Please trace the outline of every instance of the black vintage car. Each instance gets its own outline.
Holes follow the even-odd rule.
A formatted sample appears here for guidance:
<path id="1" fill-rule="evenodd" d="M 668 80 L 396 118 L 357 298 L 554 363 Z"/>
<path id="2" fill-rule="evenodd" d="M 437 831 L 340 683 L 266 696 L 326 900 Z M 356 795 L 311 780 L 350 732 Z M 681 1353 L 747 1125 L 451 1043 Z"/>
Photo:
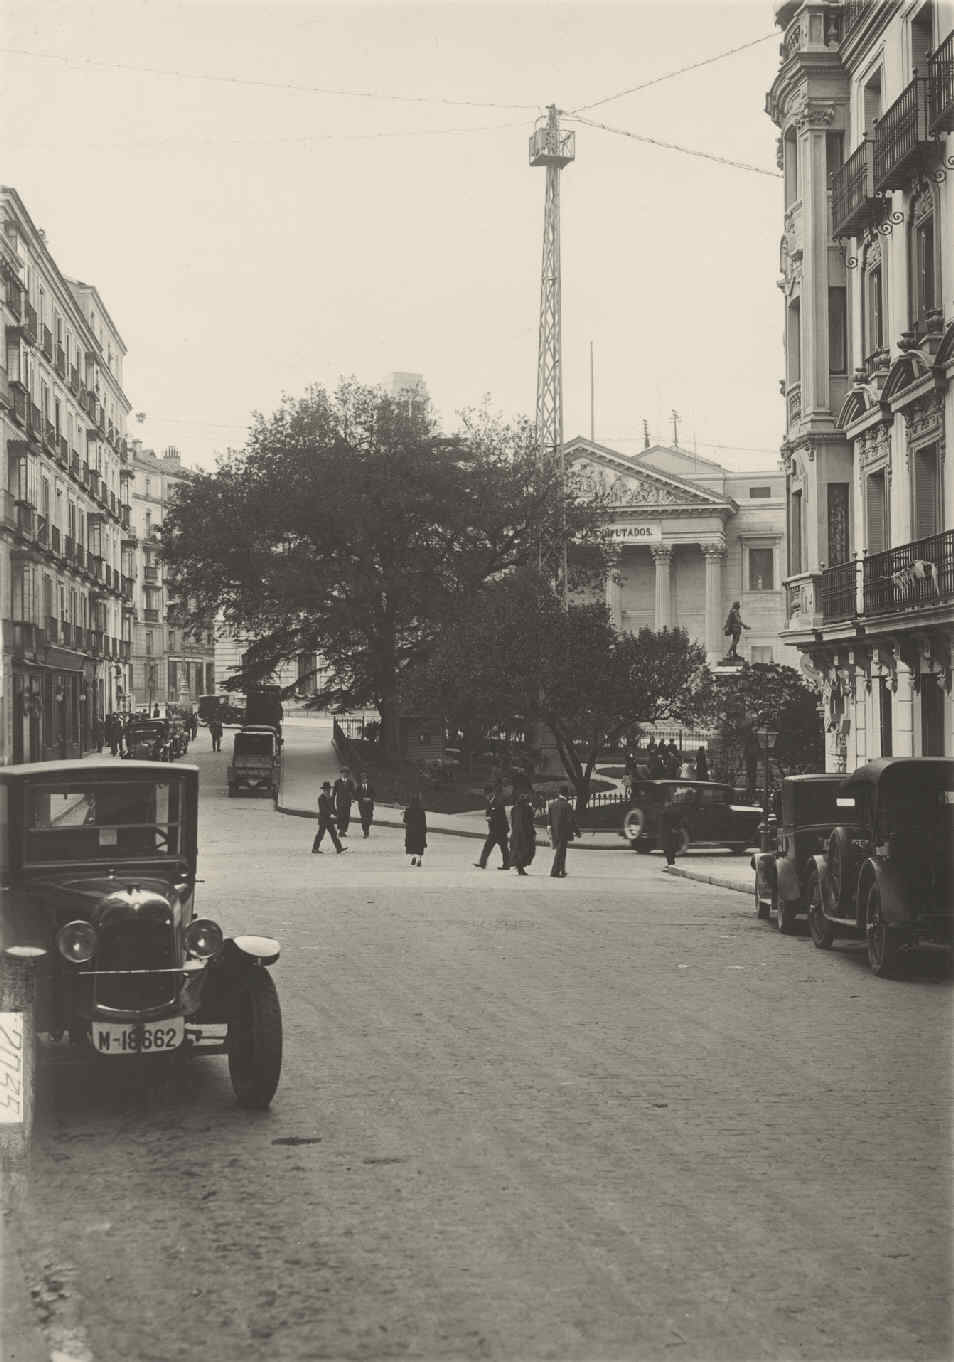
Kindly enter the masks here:
<path id="1" fill-rule="evenodd" d="M 777 845 L 766 851 L 757 853 L 754 858 L 756 911 L 760 920 L 774 915 L 778 929 L 784 933 L 793 932 L 798 916 L 806 914 L 808 909 L 807 889 L 814 867 L 813 856 L 824 850 L 833 827 L 839 822 L 839 811 L 836 806 L 837 790 L 844 780 L 843 774 L 804 774 L 784 778 L 781 794 L 781 823 L 778 830 Z"/>
<path id="2" fill-rule="evenodd" d="M 658 845 L 660 834 L 660 815 L 666 806 L 678 808 L 684 832 L 682 839 L 683 850 L 689 845 L 703 844 L 727 846 L 735 852 L 741 852 L 756 844 L 758 826 L 763 813 L 757 806 L 736 804 L 733 787 L 721 783 L 672 779 L 668 780 L 636 780 L 632 786 L 630 803 L 624 817 L 622 831 L 636 852 L 647 854 Z"/>
<path id="3" fill-rule="evenodd" d="M 813 942 L 820 950 L 829 948 L 837 936 L 865 937 L 870 968 L 877 976 L 893 976 L 901 970 L 903 949 L 928 941 L 951 945 L 954 908 L 954 761 L 940 758 L 883 758 L 867 764 L 842 781 L 835 797 L 841 819 L 831 832 L 825 852 L 815 857 L 808 887 L 808 921 Z"/>
<path id="4" fill-rule="evenodd" d="M 177 754 L 174 744 L 170 721 L 159 718 L 132 718 L 127 724 L 125 732 L 125 750 L 123 755 L 128 759 L 158 761 L 173 761 Z"/>
<path id="5" fill-rule="evenodd" d="M 35 1030 L 91 1049 L 106 1060 L 119 1056 L 164 1054 L 170 1051 L 226 1053 L 237 1102 L 248 1107 L 267 1107 L 280 1079 L 283 1026 L 277 994 L 267 967 L 279 959 L 279 943 L 265 936 L 224 937 L 219 925 L 195 914 L 198 769 L 192 766 L 158 768 L 150 762 L 71 761 L 0 767 L 0 924 L 3 945 L 45 949 L 37 980 Z"/>

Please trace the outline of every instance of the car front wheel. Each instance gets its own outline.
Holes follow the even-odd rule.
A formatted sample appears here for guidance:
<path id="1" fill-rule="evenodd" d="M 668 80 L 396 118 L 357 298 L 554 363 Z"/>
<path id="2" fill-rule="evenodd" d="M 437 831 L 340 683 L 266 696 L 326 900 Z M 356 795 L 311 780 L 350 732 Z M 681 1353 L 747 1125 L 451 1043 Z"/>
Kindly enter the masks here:
<path id="1" fill-rule="evenodd" d="M 894 978 L 899 972 L 900 966 L 901 942 L 897 931 L 883 920 L 880 891 L 877 885 L 872 885 L 869 891 L 866 906 L 866 932 L 868 961 L 872 972 L 878 977 Z"/>
<path id="2" fill-rule="evenodd" d="M 835 931 L 824 915 L 821 883 L 816 869 L 812 873 L 807 890 L 809 931 L 814 945 L 820 949 L 829 949 L 835 940 Z"/>
<path id="3" fill-rule="evenodd" d="M 240 982 L 235 1017 L 229 1022 L 228 1041 L 228 1060 L 231 1081 L 239 1106 L 264 1109 L 270 1104 L 278 1085 L 282 1062 L 282 1016 L 276 988 L 271 977 L 264 968 L 257 967 L 247 971 Z"/>

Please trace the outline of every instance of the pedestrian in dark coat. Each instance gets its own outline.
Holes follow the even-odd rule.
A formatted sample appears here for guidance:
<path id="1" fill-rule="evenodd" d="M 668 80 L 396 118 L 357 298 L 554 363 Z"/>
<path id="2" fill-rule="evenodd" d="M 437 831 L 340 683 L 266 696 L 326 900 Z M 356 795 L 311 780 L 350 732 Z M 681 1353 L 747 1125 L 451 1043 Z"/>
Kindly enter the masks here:
<path id="1" fill-rule="evenodd" d="M 672 779 L 680 775 L 681 760 L 680 752 L 674 741 L 671 738 L 666 748 L 667 756 L 666 760 L 669 775 Z"/>
<path id="2" fill-rule="evenodd" d="M 196 711 L 192 711 L 189 718 L 190 736 L 193 741 L 197 737 L 198 727 L 199 726 L 198 715 Z"/>
<path id="3" fill-rule="evenodd" d="M 334 806 L 330 781 L 324 781 L 318 799 L 318 828 L 312 844 L 312 854 L 322 854 L 320 844 L 327 831 L 338 855 L 347 849 L 342 847 L 338 836 Z"/>
<path id="4" fill-rule="evenodd" d="M 548 806 L 548 820 L 552 845 L 554 849 L 554 858 L 550 873 L 551 877 L 566 877 L 566 854 L 569 841 L 580 835 L 574 812 L 569 800 L 569 786 L 561 786 L 558 795 Z"/>
<path id="5" fill-rule="evenodd" d="M 482 869 L 486 868 L 488 858 L 494 846 L 499 846 L 502 858 L 502 863 L 499 869 L 506 870 L 510 865 L 508 842 L 509 824 L 503 799 L 502 793 L 489 784 L 484 790 L 486 801 L 486 817 L 488 825 L 488 834 L 482 849 L 479 860 L 475 865 Z"/>
<path id="6" fill-rule="evenodd" d="M 683 837 L 686 830 L 685 814 L 678 804 L 666 804 L 659 814 L 659 825 L 660 845 L 666 857 L 667 865 L 674 865 L 677 852 L 682 849 Z"/>
<path id="7" fill-rule="evenodd" d="M 356 796 L 361 824 L 364 838 L 368 838 L 373 820 L 374 811 L 375 793 L 366 773 L 361 771 L 356 789 Z"/>
<path id="8" fill-rule="evenodd" d="M 700 745 L 696 752 L 695 761 L 695 779 L 701 781 L 709 781 L 709 773 L 707 756 L 705 747 Z"/>
<path id="9" fill-rule="evenodd" d="M 351 817 L 351 808 L 355 797 L 356 787 L 348 768 L 343 768 L 333 787 L 334 806 L 338 824 L 338 829 L 341 836 L 348 836 L 348 829 Z"/>
<path id="10" fill-rule="evenodd" d="M 211 739 L 212 751 L 217 752 L 221 751 L 221 744 L 223 733 L 223 726 L 221 720 L 217 717 L 212 717 L 209 721 L 209 730 Z"/>
<path id="11" fill-rule="evenodd" d="M 532 862 L 536 848 L 536 832 L 534 824 L 534 808 L 532 799 L 529 793 L 524 792 L 519 795 L 511 811 L 510 862 L 520 876 L 526 876 L 526 866 Z"/>
<path id="12" fill-rule="evenodd" d="M 405 851 L 411 858 L 410 865 L 420 867 L 426 844 L 426 814 L 419 794 L 413 794 L 410 798 L 408 806 L 403 815 L 403 821 L 405 828 Z"/>

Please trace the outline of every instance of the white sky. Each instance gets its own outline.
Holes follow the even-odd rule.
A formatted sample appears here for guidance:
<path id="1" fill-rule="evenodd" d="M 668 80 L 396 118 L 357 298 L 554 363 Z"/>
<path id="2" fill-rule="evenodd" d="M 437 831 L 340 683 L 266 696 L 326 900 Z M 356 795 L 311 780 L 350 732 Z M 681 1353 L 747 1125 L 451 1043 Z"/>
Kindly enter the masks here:
<path id="1" fill-rule="evenodd" d="M 444 420 L 487 395 L 505 413 L 533 413 L 545 172 L 528 167 L 527 142 L 538 106 L 576 107 L 773 32 L 771 3 L 546 3 L 314 4 L 307 0 L 4 0 L 0 16 L 0 78 L 6 141 L 0 180 L 17 188 L 63 271 L 96 284 L 128 347 L 125 391 L 147 420 L 129 431 L 157 449 L 176 444 L 186 463 L 211 467 L 215 451 L 242 443 L 250 412 L 345 373 L 375 383 L 391 370 L 421 371 Z M 596 353 L 596 438 L 626 450 L 638 449 L 644 416 L 655 440 L 670 440 L 669 408 L 681 412 L 680 443 L 737 468 L 773 468 L 782 427 L 782 304 L 777 287 L 782 181 L 576 126 L 578 159 L 562 175 L 565 435 L 589 434 L 589 342 Z M 590 118 L 775 171 L 775 134 L 762 102 L 778 65 L 777 37 L 723 61 L 593 109 Z M 419 97 L 535 106 L 497 109 L 338 96 L 115 69 L 121 66 Z"/>

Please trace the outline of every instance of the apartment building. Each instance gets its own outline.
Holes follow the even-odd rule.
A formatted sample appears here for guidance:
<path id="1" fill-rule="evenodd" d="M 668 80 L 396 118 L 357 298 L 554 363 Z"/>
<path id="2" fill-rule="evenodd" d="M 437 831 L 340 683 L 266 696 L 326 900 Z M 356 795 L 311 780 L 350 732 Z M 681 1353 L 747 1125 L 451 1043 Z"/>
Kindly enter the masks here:
<path id="1" fill-rule="evenodd" d="M 127 694 L 133 606 L 132 567 L 128 551 L 131 471 L 125 432 L 130 404 L 122 388 L 125 345 L 95 286 L 63 276 L 41 229 L 37 227 L 16 190 L 0 186 L 0 270 L 4 344 L 0 357 L 0 584 L 0 763 L 79 756 L 92 745 L 94 718 L 122 705 Z"/>
<path id="2" fill-rule="evenodd" d="M 160 456 L 134 439 L 130 445 L 130 465 L 133 472 L 131 534 L 130 542 L 135 564 L 135 621 L 132 643 L 130 704 L 134 708 L 170 704 L 193 708 L 201 694 L 214 692 L 216 671 L 212 626 L 197 633 L 186 629 L 173 587 L 160 557 L 158 535 L 177 487 L 190 476 L 175 448 L 169 447 Z"/>
<path id="3" fill-rule="evenodd" d="M 785 198 L 779 285 L 784 297 L 786 433 L 781 450 L 786 476 L 788 553 L 784 642 L 800 652 L 802 668 L 825 697 L 828 770 L 849 770 L 880 755 L 954 755 L 952 668 L 954 630 L 954 5 L 935 0 L 856 4 L 790 0 L 773 7 L 783 33 L 779 69 L 765 104 L 778 129 Z"/>

